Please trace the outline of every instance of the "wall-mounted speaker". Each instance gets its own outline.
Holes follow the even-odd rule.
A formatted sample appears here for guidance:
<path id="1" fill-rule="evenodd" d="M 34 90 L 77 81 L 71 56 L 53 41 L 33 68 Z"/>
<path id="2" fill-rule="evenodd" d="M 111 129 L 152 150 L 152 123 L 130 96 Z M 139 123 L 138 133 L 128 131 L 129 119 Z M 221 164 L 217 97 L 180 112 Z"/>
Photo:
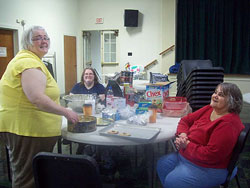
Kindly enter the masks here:
<path id="1" fill-rule="evenodd" d="M 124 26 L 127 27 L 138 27 L 138 12 L 140 11 L 136 10 L 132 10 L 129 9 L 125 10 L 124 15 Z"/>

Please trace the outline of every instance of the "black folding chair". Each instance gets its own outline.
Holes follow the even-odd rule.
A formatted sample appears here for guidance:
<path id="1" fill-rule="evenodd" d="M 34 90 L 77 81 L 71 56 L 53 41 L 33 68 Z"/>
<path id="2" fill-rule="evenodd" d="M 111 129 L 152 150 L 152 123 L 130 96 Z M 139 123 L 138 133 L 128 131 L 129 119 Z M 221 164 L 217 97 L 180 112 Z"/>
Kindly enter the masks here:
<path id="1" fill-rule="evenodd" d="M 85 155 L 68 155 L 60 154 L 45 152 L 39 152 L 33 159 L 33 171 L 36 187 L 37 188 L 54 188 L 58 187 L 63 188 L 101 188 L 102 186 L 101 180 L 98 167 L 96 161 L 92 157 Z"/>
<path id="2" fill-rule="evenodd" d="M 233 177 L 232 177 L 234 169 L 237 168 L 238 161 L 241 153 L 242 153 L 244 147 L 249 133 L 250 127 L 250 123 L 247 123 L 243 125 L 245 125 L 245 129 L 241 132 L 238 138 L 238 140 L 235 146 L 232 154 L 231 159 L 227 168 L 229 173 L 228 174 L 226 181 L 222 184 L 220 185 L 223 186 L 225 188 L 227 188 L 232 178 L 233 179 L 235 177 L 237 184 L 238 187 L 240 188 L 240 185 L 239 180 L 237 174 Z"/>

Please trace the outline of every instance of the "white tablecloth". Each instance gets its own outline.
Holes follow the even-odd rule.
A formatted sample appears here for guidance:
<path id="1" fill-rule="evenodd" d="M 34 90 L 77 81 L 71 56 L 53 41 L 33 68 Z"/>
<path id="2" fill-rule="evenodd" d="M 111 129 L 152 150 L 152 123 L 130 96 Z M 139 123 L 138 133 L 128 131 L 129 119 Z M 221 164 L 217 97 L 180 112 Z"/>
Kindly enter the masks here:
<path id="1" fill-rule="evenodd" d="M 68 132 L 67 129 L 67 122 L 66 118 L 63 117 L 62 130 L 62 137 L 67 140 L 75 142 L 88 144 L 97 145 L 115 146 L 136 145 L 144 144 L 155 143 L 166 141 L 174 137 L 176 131 L 177 125 L 180 119 L 181 118 L 161 117 L 158 118 L 156 123 L 149 123 L 145 126 L 148 127 L 156 127 L 161 129 L 159 134 L 154 138 L 148 141 L 148 140 L 141 142 L 142 141 L 139 142 L 134 140 L 130 140 L 125 138 L 119 138 L 115 137 L 105 136 L 99 134 L 99 130 L 104 128 L 105 127 L 98 126 L 96 131 L 87 133 L 76 133 Z M 127 121 L 122 120 L 124 121 L 119 121 L 117 122 L 122 122 L 123 124 Z M 132 125 L 127 125 L 130 126 Z"/>

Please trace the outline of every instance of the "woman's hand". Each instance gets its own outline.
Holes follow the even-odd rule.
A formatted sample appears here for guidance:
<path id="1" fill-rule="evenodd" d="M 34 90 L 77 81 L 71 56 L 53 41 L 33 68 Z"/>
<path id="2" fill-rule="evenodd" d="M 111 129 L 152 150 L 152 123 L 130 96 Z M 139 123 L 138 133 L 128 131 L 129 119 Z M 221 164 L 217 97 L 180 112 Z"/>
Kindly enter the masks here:
<path id="1" fill-rule="evenodd" d="M 76 124 L 79 120 L 78 114 L 75 112 L 69 109 L 66 109 L 65 117 L 66 117 L 68 121 L 73 122 L 71 123 Z"/>
<path id="2" fill-rule="evenodd" d="M 177 137 L 175 141 L 176 148 L 179 150 L 181 149 L 185 149 L 189 143 L 191 141 L 189 141 L 187 136 L 183 135 L 182 135 L 178 137 Z M 183 134 L 185 134 L 184 132 Z"/>
<path id="3" fill-rule="evenodd" d="M 188 138 L 186 133 L 181 133 L 177 136 L 183 138 Z"/>

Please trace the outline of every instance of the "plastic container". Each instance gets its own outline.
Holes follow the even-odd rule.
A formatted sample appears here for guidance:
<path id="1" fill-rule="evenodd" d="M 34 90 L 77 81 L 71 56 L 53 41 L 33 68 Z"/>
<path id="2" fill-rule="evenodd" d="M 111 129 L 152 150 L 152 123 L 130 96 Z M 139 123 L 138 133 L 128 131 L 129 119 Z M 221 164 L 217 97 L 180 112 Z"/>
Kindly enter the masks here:
<path id="1" fill-rule="evenodd" d="M 182 117 L 186 115 L 187 115 L 188 111 L 187 106 L 186 108 L 179 110 L 173 110 L 175 109 L 171 110 L 163 109 L 163 114 L 162 112 L 163 116 L 172 117 Z"/>
<path id="2" fill-rule="evenodd" d="M 114 98 L 114 94 L 111 85 L 108 89 L 106 97 L 106 107 L 109 108 L 113 108 L 114 106 L 113 102 Z"/>
<path id="3" fill-rule="evenodd" d="M 187 104 L 187 100 L 186 97 L 166 97 L 164 103 L 164 108 L 167 109 L 174 110 L 172 109 L 179 110 L 183 109 L 185 108 Z"/>
<path id="4" fill-rule="evenodd" d="M 97 99 L 96 101 L 97 95 L 93 93 L 94 94 L 72 94 L 63 96 L 63 98 L 66 104 L 66 106 L 70 108 L 74 111 L 78 113 L 83 113 L 83 105 L 86 103 L 90 103 L 91 100 L 93 110 L 92 114 L 94 114 L 96 103 L 97 105 Z"/>
<path id="5" fill-rule="evenodd" d="M 164 116 L 173 117 L 181 117 L 187 114 L 188 109 L 187 106 L 188 105 L 187 100 L 185 97 L 167 97 L 164 102 L 163 114 Z"/>

